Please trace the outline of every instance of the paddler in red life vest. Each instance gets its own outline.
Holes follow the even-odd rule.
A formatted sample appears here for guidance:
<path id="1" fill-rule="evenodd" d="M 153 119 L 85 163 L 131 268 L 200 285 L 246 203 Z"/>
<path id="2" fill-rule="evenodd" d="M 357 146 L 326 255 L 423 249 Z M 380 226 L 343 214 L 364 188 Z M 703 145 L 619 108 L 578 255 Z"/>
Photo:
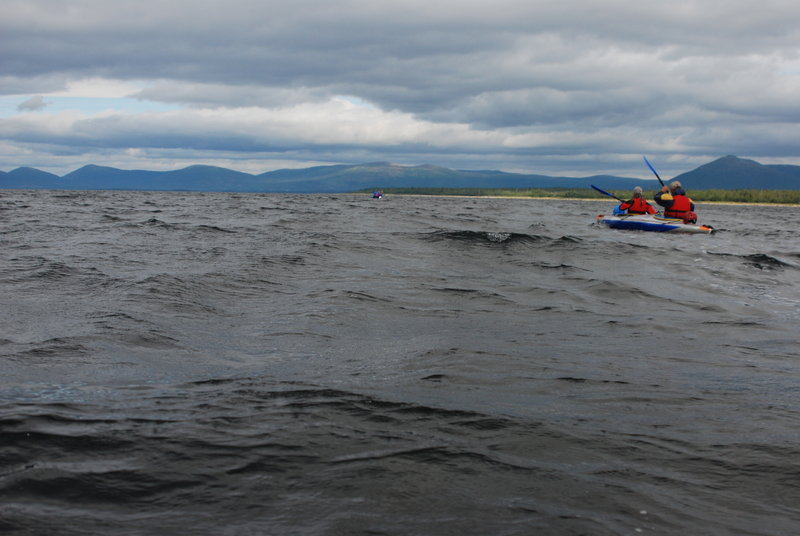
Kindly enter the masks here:
<path id="1" fill-rule="evenodd" d="M 654 200 L 660 205 L 664 207 L 664 216 L 670 218 L 676 218 L 681 219 L 686 223 L 696 223 L 697 217 L 694 211 L 694 203 L 686 194 L 679 181 L 674 181 L 670 183 L 669 188 L 663 186 L 661 191 L 654 196 Z"/>
<path id="2" fill-rule="evenodd" d="M 626 201 L 619 205 L 618 210 L 623 211 L 627 210 L 627 214 L 653 214 L 657 211 L 642 197 L 642 187 L 636 186 L 633 190 L 633 196 L 630 200 Z"/>

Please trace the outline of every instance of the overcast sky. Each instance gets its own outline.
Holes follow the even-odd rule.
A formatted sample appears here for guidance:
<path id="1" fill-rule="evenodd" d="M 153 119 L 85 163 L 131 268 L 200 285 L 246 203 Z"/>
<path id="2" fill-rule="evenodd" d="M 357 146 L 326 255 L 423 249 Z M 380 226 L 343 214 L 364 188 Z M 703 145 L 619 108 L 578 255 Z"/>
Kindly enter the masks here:
<path id="1" fill-rule="evenodd" d="M 459 169 L 485 169 L 578 176 L 606 173 L 651 179 L 641 155 L 646 154 L 665 179 L 729 154 L 768 163 L 800 164 L 800 4 L 795 0 L 707 0 L 656 2 L 637 0 L 497 0 L 489 1 L 395 0 L 158 0 L 2 0 L 0 7 L 0 171 L 27 165 L 62 175 L 90 163 L 133 169 L 176 169 L 194 164 L 218 165 L 252 173 L 322 164 L 385 161 L 401 164 L 434 164 Z"/>

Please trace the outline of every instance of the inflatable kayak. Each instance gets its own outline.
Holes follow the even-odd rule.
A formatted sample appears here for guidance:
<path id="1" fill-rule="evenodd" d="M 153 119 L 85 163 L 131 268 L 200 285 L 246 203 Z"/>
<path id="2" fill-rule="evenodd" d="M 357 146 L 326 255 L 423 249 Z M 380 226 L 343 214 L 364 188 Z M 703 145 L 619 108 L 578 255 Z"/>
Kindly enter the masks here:
<path id="1" fill-rule="evenodd" d="M 714 232 L 714 228 L 708 225 L 702 225 L 685 223 L 680 219 L 667 218 L 656 215 L 640 214 L 632 215 L 628 214 L 612 215 L 601 215 L 597 216 L 597 224 L 603 224 L 615 229 L 634 230 L 656 232 L 691 233 L 710 234 Z"/>

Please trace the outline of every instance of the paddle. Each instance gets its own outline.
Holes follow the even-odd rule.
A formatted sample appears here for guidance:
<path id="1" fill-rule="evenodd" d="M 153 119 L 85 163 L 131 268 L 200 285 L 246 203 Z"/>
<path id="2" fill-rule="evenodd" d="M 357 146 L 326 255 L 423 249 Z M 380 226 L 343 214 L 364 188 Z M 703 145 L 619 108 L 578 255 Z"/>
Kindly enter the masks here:
<path id="1" fill-rule="evenodd" d="M 614 195 L 597 187 L 593 185 L 590 185 L 591 187 L 602 194 L 613 198 L 616 199 L 622 203 L 623 203 L 627 202 Z"/>
<path id="2" fill-rule="evenodd" d="M 643 155 L 644 160 L 652 172 L 654 173 L 662 187 L 666 186 L 654 168 L 650 163 L 647 158 Z"/>

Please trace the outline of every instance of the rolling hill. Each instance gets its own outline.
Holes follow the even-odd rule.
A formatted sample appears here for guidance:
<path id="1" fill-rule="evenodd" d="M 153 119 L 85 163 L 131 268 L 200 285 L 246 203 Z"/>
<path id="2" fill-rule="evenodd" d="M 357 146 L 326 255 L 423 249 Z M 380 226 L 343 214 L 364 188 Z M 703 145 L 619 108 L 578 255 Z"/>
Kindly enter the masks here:
<path id="1" fill-rule="evenodd" d="M 638 185 L 648 190 L 658 189 L 658 181 L 603 175 L 584 177 L 556 177 L 534 174 L 519 174 L 488 170 L 482 171 L 456 170 L 432 165 L 404 166 L 381 162 L 352 165 L 319 166 L 302 169 L 283 169 L 255 175 L 219 167 L 198 165 L 171 171 L 123 170 L 90 164 L 61 177 L 31 167 L 21 167 L 8 172 L 0 172 L 0 188 L 8 189 L 125 190 L 162 190 L 297 193 L 339 193 L 375 188 L 555 188 L 589 188 L 592 183 L 608 189 L 628 189 Z M 718 189 L 800 189 L 800 166 L 784 165 L 763 165 L 755 161 L 727 156 L 676 177 L 689 190 Z"/>

